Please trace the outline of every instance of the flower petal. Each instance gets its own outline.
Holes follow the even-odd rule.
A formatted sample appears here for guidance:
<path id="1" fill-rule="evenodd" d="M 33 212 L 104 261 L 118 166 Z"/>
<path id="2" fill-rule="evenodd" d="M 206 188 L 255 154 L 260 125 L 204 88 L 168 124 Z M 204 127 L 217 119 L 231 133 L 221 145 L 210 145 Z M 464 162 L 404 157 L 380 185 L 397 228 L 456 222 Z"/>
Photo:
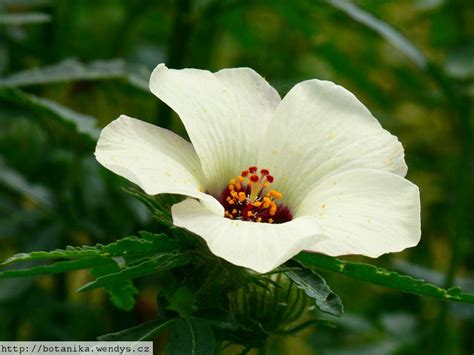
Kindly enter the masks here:
<path id="1" fill-rule="evenodd" d="M 291 208 L 295 209 L 307 193 L 323 178 L 347 170 L 357 168 L 367 168 L 388 171 L 405 176 L 407 169 L 404 159 L 404 149 L 395 136 L 384 130 L 363 104 L 351 93 L 342 87 L 328 81 L 310 80 L 296 85 L 284 98 L 276 110 L 263 141 L 263 148 L 259 161 L 259 165 L 267 167 L 276 178 L 274 186 L 282 192 Z"/>
<path id="2" fill-rule="evenodd" d="M 269 272 L 303 250 L 317 243 L 323 237 L 319 234 L 320 228 L 313 217 L 304 216 L 282 224 L 271 224 L 232 220 L 213 213 L 196 200 L 189 199 L 172 206 L 172 212 L 174 224 L 187 229 L 205 239 L 211 251 L 216 255 L 236 265 L 247 267 L 261 273 Z"/>
<path id="3" fill-rule="evenodd" d="M 209 191 L 215 195 L 220 194 L 228 181 L 242 170 L 256 163 L 259 135 L 265 131 L 271 115 L 280 101 L 278 94 L 263 78 L 254 71 L 248 68 L 227 69 L 214 73 L 203 70 L 192 69 L 172 70 L 161 64 L 153 71 L 150 81 L 150 89 L 154 94 L 168 105 L 179 115 L 185 126 L 191 140 L 201 161 L 202 167 L 207 180 L 206 185 Z"/>
<path id="4" fill-rule="evenodd" d="M 181 194 L 198 198 L 204 200 L 207 206 L 217 213 L 223 213 L 223 209 L 217 200 L 202 192 L 201 182 L 203 178 L 199 160 L 191 144 L 172 132 L 142 121 L 122 115 L 104 128 L 101 133 L 95 152 L 96 159 L 106 168 L 140 186 L 147 194 L 152 195 L 163 193 L 170 193 Z"/>
<path id="5" fill-rule="evenodd" d="M 357 169 L 331 176 L 323 181 L 311 191 L 298 209 L 296 216 L 312 215 L 316 217 L 325 235 L 329 238 L 313 246 L 310 250 L 334 256 L 349 254 L 359 254 L 371 257 L 377 257 L 384 253 L 395 252 L 417 245 L 421 237 L 420 222 L 420 200 L 418 187 L 400 176 L 382 171 L 365 169 Z"/>

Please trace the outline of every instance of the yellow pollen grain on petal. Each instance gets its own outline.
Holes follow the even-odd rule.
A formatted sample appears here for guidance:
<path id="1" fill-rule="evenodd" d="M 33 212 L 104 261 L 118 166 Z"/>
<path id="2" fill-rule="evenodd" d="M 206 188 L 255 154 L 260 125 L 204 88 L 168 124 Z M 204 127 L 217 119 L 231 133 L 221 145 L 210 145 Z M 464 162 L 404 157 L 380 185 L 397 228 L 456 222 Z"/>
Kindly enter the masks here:
<path id="1" fill-rule="evenodd" d="M 260 218 L 259 216 L 256 221 L 259 222 L 263 221 L 262 220 L 261 216 Z"/>
<path id="2" fill-rule="evenodd" d="M 240 176 L 238 176 L 237 179 L 241 182 L 245 180 L 244 177 Z"/>
<path id="3" fill-rule="evenodd" d="M 235 202 L 232 198 L 230 201 L 227 202 L 232 205 L 236 203 Z"/>
<path id="4" fill-rule="evenodd" d="M 231 179 L 229 183 L 231 185 L 235 185 L 237 181 L 235 179 Z"/>
<path id="5" fill-rule="evenodd" d="M 262 205 L 262 202 L 259 201 L 255 201 L 253 204 L 254 206 L 258 208 L 259 207 Z"/>
<path id="6" fill-rule="evenodd" d="M 246 195 L 244 192 L 239 192 L 238 197 L 239 197 L 239 201 L 242 202 L 244 202 L 245 201 L 247 196 Z"/>
<path id="7" fill-rule="evenodd" d="M 232 212 L 232 214 L 237 214 L 238 213 L 237 209 L 233 209 Z"/>
<path id="8" fill-rule="evenodd" d="M 271 218 L 269 218 L 268 220 L 268 224 L 269 222 L 270 224 L 274 222 L 275 221 Z"/>
<path id="9" fill-rule="evenodd" d="M 228 189 L 231 191 L 235 190 L 234 189 L 234 185 L 228 185 Z"/>
<path id="10" fill-rule="evenodd" d="M 250 211 L 247 212 L 247 217 L 251 217 L 252 216 L 252 212 Z"/>

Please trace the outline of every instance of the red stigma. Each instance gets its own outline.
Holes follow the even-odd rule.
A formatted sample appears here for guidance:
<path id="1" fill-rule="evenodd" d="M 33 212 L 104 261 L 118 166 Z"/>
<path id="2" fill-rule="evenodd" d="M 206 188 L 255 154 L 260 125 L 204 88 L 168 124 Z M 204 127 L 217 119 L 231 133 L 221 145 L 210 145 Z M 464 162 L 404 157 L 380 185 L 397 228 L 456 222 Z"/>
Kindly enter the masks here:
<path id="1" fill-rule="evenodd" d="M 259 181 L 259 177 L 256 175 L 252 175 L 250 178 L 251 181 L 253 182 L 257 182 Z"/>
<path id="2" fill-rule="evenodd" d="M 262 175 L 269 175 L 270 173 L 268 169 L 263 169 L 260 171 Z"/>
<path id="3" fill-rule="evenodd" d="M 266 178 L 268 182 L 272 183 L 274 181 L 274 177 L 271 175 L 267 175 Z"/>
<path id="4" fill-rule="evenodd" d="M 246 177 L 249 173 L 249 171 L 245 170 L 241 172 L 241 176 L 244 177 Z"/>
<path id="5" fill-rule="evenodd" d="M 253 166 L 249 167 L 249 170 L 251 174 L 253 174 L 257 171 L 257 167 Z"/>

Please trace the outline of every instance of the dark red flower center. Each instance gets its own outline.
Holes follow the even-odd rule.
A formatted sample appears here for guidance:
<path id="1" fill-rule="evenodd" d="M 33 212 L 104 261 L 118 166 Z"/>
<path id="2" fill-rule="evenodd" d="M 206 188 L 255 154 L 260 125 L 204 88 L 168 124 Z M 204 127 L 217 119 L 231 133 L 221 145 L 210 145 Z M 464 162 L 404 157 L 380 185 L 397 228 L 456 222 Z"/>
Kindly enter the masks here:
<path id="1" fill-rule="evenodd" d="M 225 217 L 240 220 L 267 223 L 282 223 L 292 220 L 292 215 L 288 207 L 278 201 L 282 199 L 282 194 L 278 190 L 268 188 L 274 180 L 268 169 L 260 169 L 260 175 L 257 174 L 258 168 L 253 166 L 245 170 L 235 179 L 231 179 L 221 195 L 220 201 L 225 209 Z"/>

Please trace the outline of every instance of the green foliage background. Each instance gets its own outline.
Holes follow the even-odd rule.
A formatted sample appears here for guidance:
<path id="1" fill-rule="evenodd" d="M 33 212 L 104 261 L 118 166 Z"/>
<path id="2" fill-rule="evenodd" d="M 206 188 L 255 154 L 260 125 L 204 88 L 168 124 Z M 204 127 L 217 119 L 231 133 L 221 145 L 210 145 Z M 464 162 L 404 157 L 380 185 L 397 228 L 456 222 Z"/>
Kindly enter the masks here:
<path id="1" fill-rule="evenodd" d="M 160 231 L 145 208 L 122 190 L 128 183 L 101 168 L 92 156 L 99 128 L 124 113 L 186 134 L 178 118 L 146 90 L 150 71 L 161 61 L 174 68 L 193 67 L 215 70 L 225 67 L 250 66 L 261 74 L 283 95 L 300 80 L 315 78 L 333 80 L 356 94 L 391 133 L 397 135 L 405 147 L 410 179 L 420 187 L 422 199 L 423 238 L 416 248 L 372 262 L 425 279 L 445 288 L 457 284 L 467 292 L 474 292 L 473 200 L 474 162 L 472 99 L 474 95 L 474 8 L 470 0 L 336 1 L 132 0 L 0 0 L 0 260 L 19 252 L 54 249 L 70 245 L 108 243 L 141 230 Z M 313 328 L 287 340 L 273 339 L 270 354 L 465 354 L 474 352 L 474 307 L 467 304 L 452 304 L 381 288 L 329 273 L 326 280 L 343 300 L 346 312 L 334 328 Z M 130 312 L 116 310 L 102 289 L 78 295 L 74 290 L 93 278 L 86 272 L 79 272 L 28 279 L 0 279 L 0 340 L 88 340 L 152 319 L 157 311 L 155 297 L 159 275 L 142 278 L 135 284 L 140 291 L 136 307 Z M 352 257 L 344 259 L 362 261 L 366 259 Z"/>

